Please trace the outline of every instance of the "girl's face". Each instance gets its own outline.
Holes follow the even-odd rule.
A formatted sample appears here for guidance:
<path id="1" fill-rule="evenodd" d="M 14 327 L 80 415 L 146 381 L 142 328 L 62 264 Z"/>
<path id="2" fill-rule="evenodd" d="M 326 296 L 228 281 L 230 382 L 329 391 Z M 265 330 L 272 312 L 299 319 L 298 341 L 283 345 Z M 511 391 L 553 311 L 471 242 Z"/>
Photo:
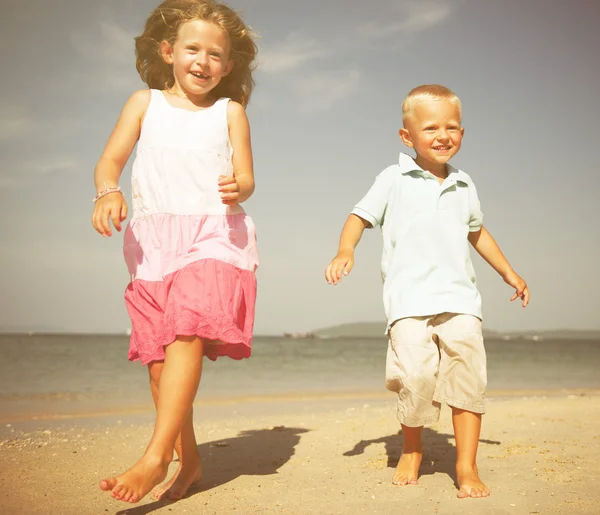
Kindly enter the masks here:
<path id="1" fill-rule="evenodd" d="M 195 20 L 184 23 L 180 28 L 175 42 L 172 46 L 164 40 L 161 44 L 161 52 L 166 62 L 172 66 L 175 79 L 174 90 L 191 97 L 204 98 L 231 70 L 234 62 L 229 60 L 230 48 L 229 36 L 218 25 L 202 20 Z"/>

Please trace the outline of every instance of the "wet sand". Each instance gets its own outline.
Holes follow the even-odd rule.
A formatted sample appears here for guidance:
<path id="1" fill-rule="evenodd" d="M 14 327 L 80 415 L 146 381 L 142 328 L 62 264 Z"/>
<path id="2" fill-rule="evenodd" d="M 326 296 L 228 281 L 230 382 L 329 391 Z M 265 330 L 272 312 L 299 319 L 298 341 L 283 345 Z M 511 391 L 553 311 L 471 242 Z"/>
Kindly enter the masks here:
<path id="1" fill-rule="evenodd" d="M 490 498 L 457 500 L 454 473 L 454 444 L 449 409 L 444 409 L 441 422 L 424 430 L 425 452 L 419 486 L 395 487 L 390 482 L 402 448 L 392 395 L 309 396 L 301 398 L 234 399 L 217 406 L 197 403 L 195 421 L 200 451 L 204 461 L 204 479 L 200 488 L 178 503 L 152 501 L 150 495 L 134 506 L 116 501 L 98 488 L 99 479 L 123 471 L 141 455 L 151 434 L 152 412 L 106 414 L 92 418 L 74 418 L 60 422 L 39 420 L 36 432 L 5 434 L 12 429 L 4 422 L 0 451 L 0 511 L 3 515 L 54 514 L 234 514 L 432 514 L 596 514 L 600 493 L 596 485 L 600 475 L 600 391 L 579 391 L 575 392 L 513 392 L 509 395 L 491 394 L 485 416 L 479 455 L 480 475 L 492 490 Z"/>

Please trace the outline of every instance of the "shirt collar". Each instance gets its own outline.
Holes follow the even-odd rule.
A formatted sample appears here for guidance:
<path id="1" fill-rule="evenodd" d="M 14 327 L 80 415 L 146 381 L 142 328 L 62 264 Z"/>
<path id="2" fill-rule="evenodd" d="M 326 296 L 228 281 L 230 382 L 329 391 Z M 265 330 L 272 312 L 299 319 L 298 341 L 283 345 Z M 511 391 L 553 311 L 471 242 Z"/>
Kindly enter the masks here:
<path id="1" fill-rule="evenodd" d="M 399 164 L 401 173 L 405 175 L 412 172 L 416 172 L 422 175 L 431 175 L 430 173 L 425 171 L 417 165 L 413 158 L 407 154 L 401 152 L 399 156 Z M 452 182 L 460 182 L 468 184 L 465 173 L 461 170 L 455 168 L 451 165 L 447 163 L 448 177 Z"/>

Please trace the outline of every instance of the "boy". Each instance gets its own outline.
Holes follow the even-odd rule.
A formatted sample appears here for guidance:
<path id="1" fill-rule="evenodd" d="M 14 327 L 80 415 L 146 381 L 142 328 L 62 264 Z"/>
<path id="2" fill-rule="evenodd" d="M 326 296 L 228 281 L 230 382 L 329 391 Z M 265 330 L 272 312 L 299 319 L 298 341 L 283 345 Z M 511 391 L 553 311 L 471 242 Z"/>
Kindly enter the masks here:
<path id="1" fill-rule="evenodd" d="M 464 131 L 461 122 L 461 103 L 457 96 L 445 86 L 425 85 L 413 89 L 403 102 L 403 128 L 398 132 L 404 144 L 415 151 L 416 159 L 400 153 L 399 164 L 388 167 L 378 177 L 366 196 L 356 205 L 343 227 L 337 255 L 327 267 L 325 275 L 328 284 L 338 284 L 343 275 L 349 275 L 354 263 L 354 250 L 365 229 L 381 225 L 383 240 L 382 270 L 384 303 L 389 341 L 386 368 L 386 387 L 398 394 L 398 415 L 404 438 L 402 455 L 393 478 L 395 485 L 416 484 L 422 456 L 422 426 L 438 421 L 442 401 L 451 406 L 457 453 L 456 470 L 459 488 L 458 497 L 487 497 L 490 492 L 479 477 L 476 462 L 486 383 L 486 362 L 481 327 L 481 302 L 469 253 L 468 242 L 516 291 L 510 301 L 520 298 L 524 307 L 529 303 L 529 291 L 525 281 L 514 272 L 491 235 L 482 225 L 482 215 L 475 186 L 467 174 L 450 166 L 447 162 L 459 151 Z"/>

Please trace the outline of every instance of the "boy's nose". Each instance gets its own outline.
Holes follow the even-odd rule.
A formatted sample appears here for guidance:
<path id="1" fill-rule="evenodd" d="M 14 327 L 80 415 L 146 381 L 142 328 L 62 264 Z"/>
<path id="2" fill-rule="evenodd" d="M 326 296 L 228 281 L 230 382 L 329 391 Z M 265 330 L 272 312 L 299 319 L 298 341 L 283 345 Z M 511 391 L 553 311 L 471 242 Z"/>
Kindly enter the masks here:
<path id="1" fill-rule="evenodd" d="M 197 54 L 196 62 L 202 67 L 207 66 L 208 62 L 208 56 L 201 52 Z"/>

